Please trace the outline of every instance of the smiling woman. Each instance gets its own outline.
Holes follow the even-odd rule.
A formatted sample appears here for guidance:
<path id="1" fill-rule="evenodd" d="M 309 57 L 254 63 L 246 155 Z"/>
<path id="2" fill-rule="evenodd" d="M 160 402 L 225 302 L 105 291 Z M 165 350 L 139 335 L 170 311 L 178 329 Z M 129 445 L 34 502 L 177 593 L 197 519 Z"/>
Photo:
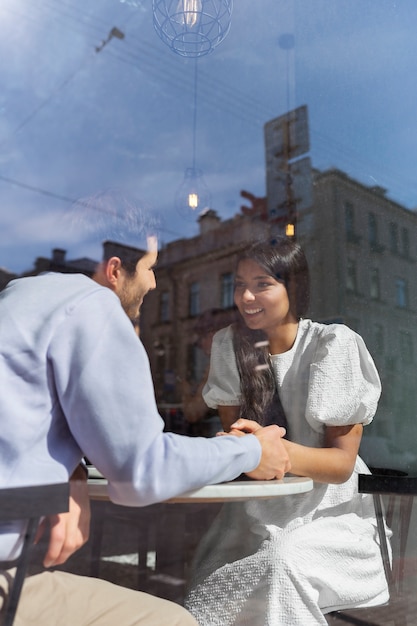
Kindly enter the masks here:
<path id="1" fill-rule="evenodd" d="M 326 625 L 324 614 L 345 606 L 383 604 L 389 596 L 378 544 L 375 538 L 376 520 L 371 496 L 365 497 L 358 493 L 358 474 L 370 472 L 358 454 L 363 427 L 371 422 L 376 411 L 381 389 L 378 373 L 361 337 L 344 325 L 325 325 L 303 318 L 308 300 L 308 267 L 299 244 L 285 238 L 249 244 L 237 260 L 235 300 L 242 320 L 218 332 L 213 338 L 210 373 L 202 394 L 208 405 L 217 409 L 227 432 L 255 432 L 254 420 L 262 424 L 281 423 L 281 412 L 287 417 L 285 442 L 294 475 L 310 477 L 316 482 L 312 494 L 297 501 L 293 498 L 265 503 L 248 502 L 238 507 L 225 506 L 198 550 L 186 605 L 201 625 L 236 626 L 243 623 L 259 624 Z M 280 401 L 278 406 L 272 402 L 276 396 Z M 356 542 L 360 532 L 360 549 Z M 342 565 L 348 562 L 349 572 Z M 364 591 L 363 578 L 368 582 Z"/>

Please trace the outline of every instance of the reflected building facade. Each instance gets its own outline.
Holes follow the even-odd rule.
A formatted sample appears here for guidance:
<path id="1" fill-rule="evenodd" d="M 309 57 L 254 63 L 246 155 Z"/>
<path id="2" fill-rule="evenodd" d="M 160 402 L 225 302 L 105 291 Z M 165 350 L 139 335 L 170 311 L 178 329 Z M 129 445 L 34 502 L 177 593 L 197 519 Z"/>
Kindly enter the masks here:
<path id="1" fill-rule="evenodd" d="M 324 321 L 341 321 L 357 331 L 364 339 L 375 361 L 381 377 L 383 390 L 377 415 L 372 425 L 366 427 L 363 446 L 370 464 L 382 463 L 386 466 L 416 464 L 410 440 L 415 440 L 417 433 L 417 398 L 415 380 L 417 331 L 416 327 L 417 287 L 415 275 L 417 243 L 417 215 L 388 198 L 385 190 L 379 187 L 368 187 L 354 180 L 338 169 L 314 173 L 314 201 L 312 206 L 299 216 L 299 240 L 306 252 L 311 270 L 312 296 L 310 314 L 313 319 Z M 375 444 L 376 440 L 380 445 L 377 451 Z"/>
<path id="2" fill-rule="evenodd" d="M 297 213 L 297 235 L 309 261 L 311 276 L 311 298 L 310 317 L 316 321 L 345 323 L 363 337 L 375 361 L 381 376 L 383 391 L 377 415 L 373 423 L 364 430 L 363 454 L 369 464 L 402 468 L 417 466 L 410 441 L 415 441 L 417 434 L 417 399 L 415 377 L 417 334 L 416 324 L 417 290 L 415 275 L 417 244 L 417 215 L 388 198 L 385 189 L 363 185 L 337 169 L 322 171 L 312 170 L 313 198 L 311 206 Z M 177 381 L 183 378 L 197 379 L 203 367 L 193 331 L 196 316 L 213 306 L 233 311 L 233 288 L 236 257 L 242 242 L 267 236 L 279 229 L 265 219 L 265 212 L 246 210 L 229 220 L 221 220 L 215 211 L 209 210 L 199 217 L 199 235 L 171 242 L 160 251 L 157 269 L 157 290 L 146 297 L 142 310 L 141 335 L 149 354 L 158 401 L 179 401 Z"/>

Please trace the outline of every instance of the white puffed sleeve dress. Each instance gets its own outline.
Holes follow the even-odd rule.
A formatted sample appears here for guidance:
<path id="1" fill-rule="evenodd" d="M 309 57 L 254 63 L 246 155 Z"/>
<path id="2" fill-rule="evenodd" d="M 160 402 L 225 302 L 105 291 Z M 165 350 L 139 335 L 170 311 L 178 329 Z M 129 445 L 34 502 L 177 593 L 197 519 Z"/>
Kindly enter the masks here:
<path id="1" fill-rule="evenodd" d="M 324 614 L 345 607 L 378 605 L 388 600 L 388 592 L 378 545 L 372 496 L 357 493 L 358 473 L 370 473 L 365 464 L 358 456 L 352 477 L 341 485 L 315 483 L 313 492 L 270 499 L 226 504 L 203 540 L 196 554 L 186 605 L 202 626 L 325 626 Z M 326 427 L 371 422 L 376 411 L 381 389 L 378 373 L 362 338 L 346 326 L 339 324 L 326 325 L 301 319 L 294 345 L 287 353 L 270 356 L 277 386 L 288 423 L 288 439 L 312 447 L 322 447 Z M 228 327 L 215 334 L 212 347 L 210 373 L 203 395 L 210 407 L 240 404 L 241 390 L 234 352 L 232 328 Z"/>

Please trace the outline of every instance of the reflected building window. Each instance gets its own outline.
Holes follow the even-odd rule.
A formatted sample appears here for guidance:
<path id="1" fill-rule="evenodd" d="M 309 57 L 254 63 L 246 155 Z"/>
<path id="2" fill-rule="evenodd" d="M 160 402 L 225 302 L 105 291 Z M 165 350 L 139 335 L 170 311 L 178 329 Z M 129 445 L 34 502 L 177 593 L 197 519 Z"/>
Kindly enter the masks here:
<path id="1" fill-rule="evenodd" d="M 355 231 L 355 212 L 354 205 L 350 202 L 345 202 L 344 206 L 345 212 L 345 232 L 347 241 L 351 243 L 359 243 L 361 238 Z"/>
<path id="2" fill-rule="evenodd" d="M 189 312 L 190 316 L 195 316 L 200 314 L 200 282 L 194 282 L 190 284 L 189 301 Z"/>
<path id="3" fill-rule="evenodd" d="M 187 377 L 189 381 L 198 381 L 201 377 L 201 372 L 198 371 L 198 366 L 199 348 L 196 343 L 191 343 L 187 345 L 187 354 L 186 358 L 187 366 L 186 370 L 187 372 Z"/>
<path id="4" fill-rule="evenodd" d="M 412 364 L 414 359 L 413 338 L 410 332 L 399 330 L 399 341 L 400 357 L 404 364 Z"/>
<path id="5" fill-rule="evenodd" d="M 379 241 L 378 222 L 375 213 L 371 212 L 368 215 L 368 241 L 370 248 L 372 252 L 382 252 L 384 249 L 384 247 Z"/>
<path id="6" fill-rule="evenodd" d="M 357 269 L 356 262 L 352 259 L 347 259 L 346 283 L 346 289 L 352 292 L 357 293 L 358 289 L 357 288 Z"/>
<path id="7" fill-rule="evenodd" d="M 352 204 L 353 203 L 347 202 L 345 204 L 345 230 L 347 237 L 355 235 L 354 234 L 354 228 L 355 224 L 354 217 L 354 208 Z"/>
<path id="8" fill-rule="evenodd" d="M 379 355 L 383 355 L 385 350 L 384 329 L 382 325 L 376 322 L 373 327 L 373 347 L 375 354 Z"/>
<path id="9" fill-rule="evenodd" d="M 380 287 L 380 277 L 379 268 L 373 267 L 375 268 L 371 268 L 370 281 L 370 295 L 371 299 L 376 300 L 380 300 L 381 296 Z"/>
<path id="10" fill-rule="evenodd" d="M 378 233 L 377 222 L 375 214 L 371 212 L 368 215 L 368 241 L 372 249 L 378 245 Z"/>
<path id="11" fill-rule="evenodd" d="M 221 302 L 220 304 L 221 308 L 229 308 L 233 307 L 234 303 L 234 276 L 232 272 L 228 273 L 222 274 L 221 279 Z"/>
<path id="12" fill-rule="evenodd" d="M 402 308 L 408 308 L 408 288 L 407 281 L 401 278 L 397 278 L 395 282 L 395 302 L 397 307 Z"/>
<path id="13" fill-rule="evenodd" d="M 410 254 L 410 249 L 409 232 L 407 228 L 403 227 L 401 231 L 401 250 L 404 257 L 409 258 Z"/>
<path id="14" fill-rule="evenodd" d="M 394 222 L 390 222 L 389 227 L 390 249 L 392 253 L 397 254 L 398 254 L 399 250 L 399 239 L 398 224 Z"/>
<path id="15" fill-rule="evenodd" d="M 163 322 L 168 322 L 170 319 L 170 303 L 169 292 L 165 291 L 161 293 L 160 298 L 160 321 Z"/>

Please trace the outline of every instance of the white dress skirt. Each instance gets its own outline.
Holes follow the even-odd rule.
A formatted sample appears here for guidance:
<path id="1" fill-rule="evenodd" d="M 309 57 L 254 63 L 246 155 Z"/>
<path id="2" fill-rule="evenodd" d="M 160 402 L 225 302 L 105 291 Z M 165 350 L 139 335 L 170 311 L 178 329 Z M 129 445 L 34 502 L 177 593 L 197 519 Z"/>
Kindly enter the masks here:
<path id="1" fill-rule="evenodd" d="M 378 605 L 388 601 L 388 592 L 378 542 L 372 496 L 358 493 L 358 473 L 370 473 L 365 464 L 358 456 L 351 479 L 340 485 L 315 484 L 312 492 L 269 499 L 225 504 L 196 552 L 185 605 L 202 626 L 326 626 L 325 613 L 346 607 Z M 381 390 L 377 371 L 362 338 L 344 325 L 325 325 L 302 319 L 292 350 L 270 358 L 281 400 L 288 422 L 288 438 L 306 446 L 322 447 L 325 426 L 372 422 Z M 218 332 L 213 341 L 210 372 L 204 395 L 208 406 L 240 405 L 240 383 L 234 354 L 232 328 L 228 327 Z"/>

